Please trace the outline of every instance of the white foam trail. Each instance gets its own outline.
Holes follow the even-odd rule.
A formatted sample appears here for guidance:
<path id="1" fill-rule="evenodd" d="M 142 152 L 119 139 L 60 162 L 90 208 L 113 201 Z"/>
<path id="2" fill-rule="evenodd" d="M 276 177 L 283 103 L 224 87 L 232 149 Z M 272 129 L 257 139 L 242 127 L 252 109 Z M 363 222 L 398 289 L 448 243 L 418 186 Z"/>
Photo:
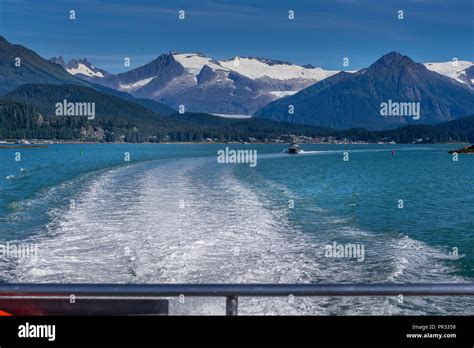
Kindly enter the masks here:
<path id="1" fill-rule="evenodd" d="M 439 260 L 440 252 L 410 238 L 381 236 L 333 223 L 325 234 L 304 234 L 288 222 L 286 209 L 274 205 L 266 195 L 261 181 L 257 187 L 235 176 L 235 165 L 217 165 L 213 160 L 187 159 L 161 162 L 142 163 L 109 171 L 91 181 L 87 187 L 76 199 L 74 208 L 54 212 L 46 234 L 41 234 L 28 241 L 39 245 L 39 260 L 21 259 L 14 269 L 0 269 L 0 273 L 9 281 L 30 282 L 187 283 L 305 283 L 309 282 L 318 283 L 409 281 L 463 281 L 449 275 L 450 270 Z M 393 298 L 296 299 L 292 302 L 287 299 L 240 299 L 240 313 L 247 314 L 406 314 L 424 313 L 436 310 L 440 313 L 474 313 L 473 307 L 450 299 L 442 301 L 410 300 L 401 305 Z M 354 260 L 325 258 L 322 252 L 326 244 L 346 240 L 364 243 L 367 252 L 366 261 L 360 263 Z M 204 300 L 186 299 L 185 305 L 172 300 L 171 309 L 173 313 L 223 314 L 223 300 Z M 330 224 L 330 217 L 315 215 L 321 222 Z"/>

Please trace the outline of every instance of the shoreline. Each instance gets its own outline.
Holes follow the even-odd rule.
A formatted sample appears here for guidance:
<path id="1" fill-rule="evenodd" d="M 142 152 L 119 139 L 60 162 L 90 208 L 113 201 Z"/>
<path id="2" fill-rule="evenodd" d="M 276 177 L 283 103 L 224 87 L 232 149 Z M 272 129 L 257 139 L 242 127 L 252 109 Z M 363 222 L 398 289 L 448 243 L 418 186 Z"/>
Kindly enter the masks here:
<path id="1" fill-rule="evenodd" d="M 139 144 L 146 145 L 214 145 L 212 144 L 221 145 L 254 145 L 252 144 L 261 145 L 287 145 L 291 142 L 249 142 L 245 143 L 241 142 L 142 142 L 138 143 L 124 142 L 93 142 L 71 141 L 60 141 L 59 143 L 35 142 L 17 144 L 14 142 L 8 142 L 0 143 L 0 148 L 34 148 L 32 147 L 40 148 L 44 148 L 50 145 L 117 145 L 121 144 L 126 145 L 137 145 Z M 323 142 L 319 143 L 298 143 L 301 145 L 466 145 L 471 143 L 465 142 L 456 142 L 434 143 L 381 143 L 359 142 L 348 142 L 334 143 Z"/>

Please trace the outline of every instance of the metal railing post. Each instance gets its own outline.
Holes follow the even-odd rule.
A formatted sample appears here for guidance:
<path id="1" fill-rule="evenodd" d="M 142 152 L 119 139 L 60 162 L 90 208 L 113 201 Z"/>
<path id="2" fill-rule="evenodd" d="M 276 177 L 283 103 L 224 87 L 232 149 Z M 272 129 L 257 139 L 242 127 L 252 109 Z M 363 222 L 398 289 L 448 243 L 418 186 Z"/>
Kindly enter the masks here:
<path id="1" fill-rule="evenodd" d="M 226 315 L 229 316 L 237 316 L 238 314 L 238 297 L 236 296 L 230 296 L 226 297 Z"/>

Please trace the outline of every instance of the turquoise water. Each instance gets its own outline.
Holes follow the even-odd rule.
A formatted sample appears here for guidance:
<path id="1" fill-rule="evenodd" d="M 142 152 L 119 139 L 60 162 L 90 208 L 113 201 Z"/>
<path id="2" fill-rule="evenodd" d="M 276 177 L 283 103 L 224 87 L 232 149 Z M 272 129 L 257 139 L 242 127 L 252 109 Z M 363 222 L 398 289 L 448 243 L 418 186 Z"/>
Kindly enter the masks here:
<path id="1" fill-rule="evenodd" d="M 12 242 L 38 246 L 39 258 L 0 259 L 0 280 L 6 282 L 135 282 L 139 283 L 176 282 L 322 282 L 466 282 L 474 279 L 474 192 L 473 188 L 474 156 L 464 155 L 455 163 L 447 151 L 458 145 L 305 145 L 303 154 L 289 155 L 283 152 L 287 145 L 228 145 L 235 149 L 257 150 L 258 165 L 217 163 L 217 152 L 226 145 L 109 144 L 105 145 L 51 145 L 46 149 L 0 149 L 0 243 Z M 474 314 L 474 302 L 470 299 L 407 299 L 401 304 L 394 298 L 370 299 L 295 299 L 293 303 L 250 299 L 242 303 L 243 313 L 390 314 Z M 364 260 L 326 257 L 325 246 L 352 243 L 365 246 Z M 219 305 L 213 302 L 193 303 L 193 307 L 204 313 L 214 313 Z M 130 153 L 130 162 L 123 161 L 125 152 Z M 345 150 L 349 153 L 349 161 L 342 161 Z M 15 152 L 21 152 L 21 161 L 15 161 Z"/>

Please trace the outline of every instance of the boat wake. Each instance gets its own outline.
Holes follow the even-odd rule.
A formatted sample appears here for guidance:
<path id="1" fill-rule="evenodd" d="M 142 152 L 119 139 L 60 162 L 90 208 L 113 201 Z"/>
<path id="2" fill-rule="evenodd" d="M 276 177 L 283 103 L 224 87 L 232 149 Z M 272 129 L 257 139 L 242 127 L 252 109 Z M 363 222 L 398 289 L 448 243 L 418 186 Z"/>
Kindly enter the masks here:
<path id="1" fill-rule="evenodd" d="M 312 213 L 325 229 L 325 233 L 305 233 L 293 223 L 287 207 L 281 204 L 281 198 L 291 194 L 288 189 L 256 174 L 246 181 L 236 174 L 235 166 L 219 165 L 210 159 L 194 158 L 190 159 L 153 161 L 113 169 L 83 181 L 83 190 L 72 198 L 75 204 L 52 210 L 50 220 L 45 229 L 26 241 L 38 245 L 39 255 L 38 259 L 22 259 L 13 267 L 0 263 L 0 277 L 8 282 L 101 283 L 273 283 L 408 282 L 465 281 L 453 275 L 445 260 L 444 253 L 406 236 L 381 236 L 352 227 L 345 221 L 320 211 Z M 281 299 L 240 299 L 239 311 L 243 314 L 434 314 L 474 313 L 473 303 L 462 303 L 458 300 L 407 299 L 401 304 L 397 298 L 322 298 L 314 299 L 289 297 Z M 175 314 L 224 314 L 224 299 L 219 299 L 171 299 L 171 312 Z M 324 254 L 324 247 L 335 240 L 346 240 L 364 244 L 367 251 L 364 261 L 328 258 Z"/>

